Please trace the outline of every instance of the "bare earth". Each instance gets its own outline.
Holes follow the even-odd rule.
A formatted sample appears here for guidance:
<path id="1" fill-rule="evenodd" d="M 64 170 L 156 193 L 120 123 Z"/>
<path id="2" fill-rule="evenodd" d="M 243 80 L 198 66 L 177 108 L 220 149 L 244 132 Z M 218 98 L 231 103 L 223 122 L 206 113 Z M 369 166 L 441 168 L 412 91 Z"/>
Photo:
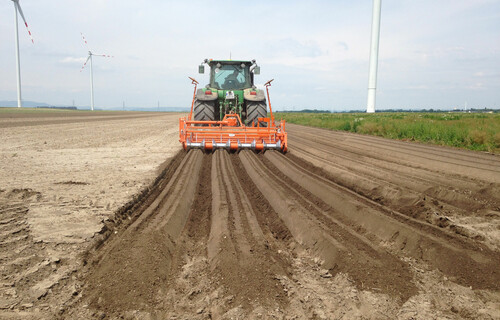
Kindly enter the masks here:
<path id="1" fill-rule="evenodd" d="M 150 184 L 156 177 L 159 166 L 178 150 L 177 136 L 178 114 L 79 112 L 20 113 L 18 114 L 0 113 L 0 120 L 0 206 L 0 259 L 1 266 L 0 317 L 10 315 L 15 319 L 25 314 L 20 311 L 29 311 L 28 315 L 41 313 L 50 314 L 60 307 L 52 302 L 51 291 L 63 280 L 72 277 L 81 266 L 81 259 L 77 256 L 82 254 L 96 233 L 103 229 L 103 221 L 109 218 L 143 188 Z"/>
<path id="2" fill-rule="evenodd" d="M 221 150 L 209 155 L 199 151 L 179 152 L 177 120 L 180 115 L 145 113 L 69 113 L 65 116 L 27 114 L 13 118 L 0 114 L 1 153 L 0 174 L 0 261 L 1 265 L 0 318 L 172 319 L 500 319 L 500 158 L 493 155 L 289 125 L 289 153 L 266 152 L 260 155 L 245 151 L 233 155 Z"/>

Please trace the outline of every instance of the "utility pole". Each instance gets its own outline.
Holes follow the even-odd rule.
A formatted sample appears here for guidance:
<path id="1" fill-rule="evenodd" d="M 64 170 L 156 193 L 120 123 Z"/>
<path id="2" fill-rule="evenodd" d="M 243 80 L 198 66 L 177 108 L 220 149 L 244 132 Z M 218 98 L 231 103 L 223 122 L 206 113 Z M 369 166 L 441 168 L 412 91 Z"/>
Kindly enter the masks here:
<path id="1" fill-rule="evenodd" d="M 370 60 L 369 75 L 368 90 L 367 109 L 367 113 L 374 113 L 375 111 L 376 92 L 377 80 L 378 56 L 379 46 L 380 28 L 381 6 L 381 0 L 373 0 L 373 11 L 372 24 L 371 39 Z"/>

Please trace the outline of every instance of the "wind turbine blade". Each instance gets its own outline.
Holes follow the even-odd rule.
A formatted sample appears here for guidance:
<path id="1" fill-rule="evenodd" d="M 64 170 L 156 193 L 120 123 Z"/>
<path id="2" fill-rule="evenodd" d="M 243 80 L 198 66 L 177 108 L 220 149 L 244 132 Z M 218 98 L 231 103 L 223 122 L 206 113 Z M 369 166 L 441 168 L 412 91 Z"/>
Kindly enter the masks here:
<path id="1" fill-rule="evenodd" d="M 100 56 L 110 58 L 114 58 L 114 56 L 103 54 L 92 54 L 95 56 Z"/>
<path id="2" fill-rule="evenodd" d="M 82 32 L 80 32 L 83 40 L 86 46 L 88 47 L 88 44 L 86 39 Z"/>
<path id="3" fill-rule="evenodd" d="M 14 1 L 15 6 L 17 7 L 18 11 L 20 14 L 24 22 L 28 32 L 31 39 L 32 43 L 34 43 L 34 41 L 25 18 L 23 12 L 19 3 L 19 1 Z"/>
<path id="4" fill-rule="evenodd" d="M 85 67 L 91 56 L 89 55 L 87 59 L 80 70 L 81 73 Z"/>

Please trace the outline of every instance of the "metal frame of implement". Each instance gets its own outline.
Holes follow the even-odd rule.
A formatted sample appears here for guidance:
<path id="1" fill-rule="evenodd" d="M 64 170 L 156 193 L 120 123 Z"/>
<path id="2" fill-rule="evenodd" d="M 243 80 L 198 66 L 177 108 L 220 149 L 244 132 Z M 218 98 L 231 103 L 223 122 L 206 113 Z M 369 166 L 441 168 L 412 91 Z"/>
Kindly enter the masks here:
<path id="1" fill-rule="evenodd" d="M 229 151 L 237 151 L 243 149 L 250 149 L 256 151 L 262 151 L 270 149 L 279 150 L 282 152 L 287 152 L 287 134 L 285 130 L 285 120 L 282 120 L 276 125 L 269 97 L 269 87 L 274 79 L 265 83 L 269 105 L 270 117 L 258 118 L 258 125 L 245 126 L 237 113 L 227 113 L 221 121 L 198 121 L 192 120 L 193 109 L 198 81 L 190 77 L 189 78 L 194 86 L 194 94 L 190 113 L 187 119 L 183 117 L 179 119 L 179 137 L 184 149 L 188 150 L 192 148 L 201 149 L 205 151 L 211 151 L 217 149 L 226 149 Z M 267 123 L 267 126 L 260 126 L 261 121 Z"/>

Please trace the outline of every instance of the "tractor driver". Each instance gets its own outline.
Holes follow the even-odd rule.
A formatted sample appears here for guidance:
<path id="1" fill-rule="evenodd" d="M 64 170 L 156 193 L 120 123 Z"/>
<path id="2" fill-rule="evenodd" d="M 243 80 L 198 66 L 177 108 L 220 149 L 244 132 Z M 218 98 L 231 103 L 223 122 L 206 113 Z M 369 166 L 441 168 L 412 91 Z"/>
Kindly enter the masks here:
<path id="1" fill-rule="evenodd" d="M 224 81 L 224 89 L 234 89 L 238 88 L 241 84 L 237 78 L 240 73 L 238 69 L 236 67 L 234 71 L 234 72 L 226 77 Z"/>

